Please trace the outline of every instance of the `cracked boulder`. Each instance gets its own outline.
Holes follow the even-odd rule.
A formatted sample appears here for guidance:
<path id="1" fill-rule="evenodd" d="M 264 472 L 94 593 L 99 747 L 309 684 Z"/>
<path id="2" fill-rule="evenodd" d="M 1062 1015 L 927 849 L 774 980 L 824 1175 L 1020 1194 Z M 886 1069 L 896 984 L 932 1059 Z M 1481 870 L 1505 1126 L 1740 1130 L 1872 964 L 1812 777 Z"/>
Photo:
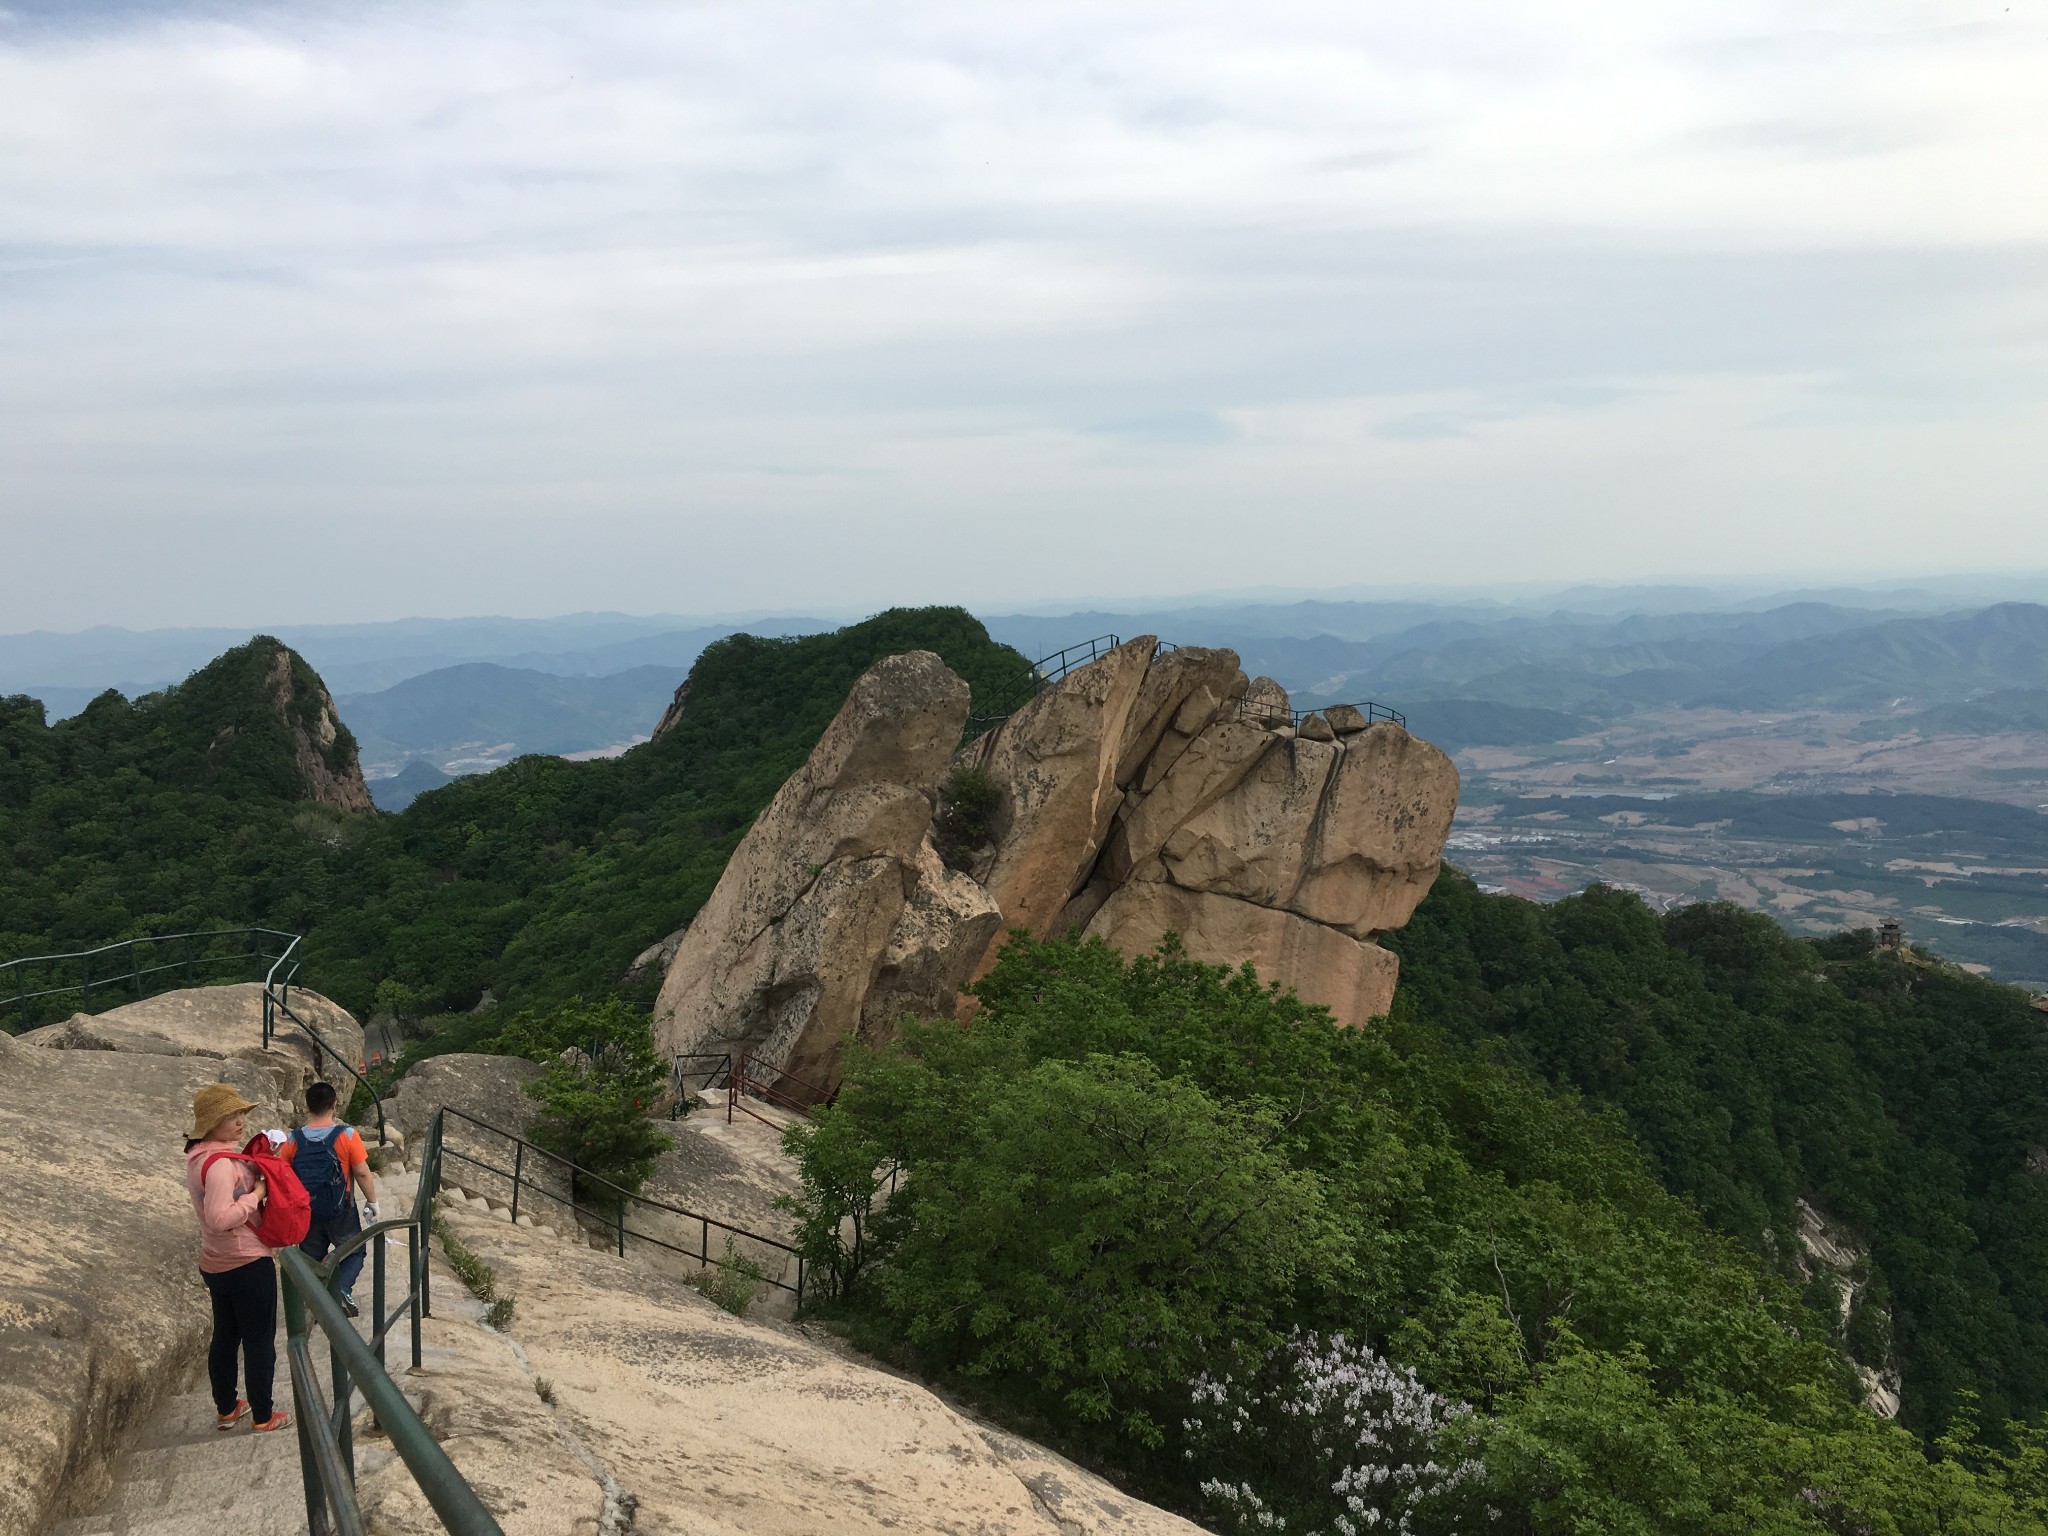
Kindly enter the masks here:
<path id="1" fill-rule="evenodd" d="M 1459 792 L 1457 770 L 1443 753 L 1388 720 L 1373 724 L 1349 705 L 1310 715 L 1295 729 L 1286 692 L 1269 677 L 1247 681 L 1232 651 L 1161 647 L 1142 636 L 1046 687 L 1033 702 L 967 750 L 965 761 L 987 770 L 999 793 L 997 848 L 983 876 L 1009 927 L 1047 938 L 1074 931 L 1100 937 L 1128 955 L 1150 951 L 1171 931 L 1205 964 L 1253 964 L 1261 974 L 1355 1026 L 1389 1011 L 1398 972 L 1396 957 L 1372 939 L 1405 923 L 1435 880 Z M 978 969 L 994 964 L 994 945 Z"/>
<path id="2" fill-rule="evenodd" d="M 999 921 L 998 909 L 974 883 L 946 869 L 929 845 L 934 805 L 968 715 L 969 689 L 934 653 L 919 651 L 883 659 L 863 674 L 804 766 L 786 782 L 735 851 L 714 893 L 680 940 L 655 1008 L 656 1039 L 668 1052 L 753 1052 L 788 1075 L 781 1086 L 793 1097 L 821 1097 L 837 1084 L 843 1044 L 857 1034 L 879 1039 L 904 1012 L 949 1016 L 961 983 Z"/>

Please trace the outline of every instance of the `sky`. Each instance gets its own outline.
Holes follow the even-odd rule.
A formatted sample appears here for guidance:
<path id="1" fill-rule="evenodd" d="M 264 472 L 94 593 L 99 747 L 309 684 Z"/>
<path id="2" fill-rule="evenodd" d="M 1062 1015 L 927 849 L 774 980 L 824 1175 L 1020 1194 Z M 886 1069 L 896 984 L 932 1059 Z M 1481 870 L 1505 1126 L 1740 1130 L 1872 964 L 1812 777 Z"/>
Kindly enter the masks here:
<path id="1" fill-rule="evenodd" d="M 1226 589 L 1694 579 L 1775 572 L 1842 581 L 1931 570 L 2048 571 L 2048 2 L 1350 3 L 817 3 L 197 5 L 0 2 L 0 630 L 347 622 L 417 615 L 872 610 L 901 601 L 996 607 Z"/>

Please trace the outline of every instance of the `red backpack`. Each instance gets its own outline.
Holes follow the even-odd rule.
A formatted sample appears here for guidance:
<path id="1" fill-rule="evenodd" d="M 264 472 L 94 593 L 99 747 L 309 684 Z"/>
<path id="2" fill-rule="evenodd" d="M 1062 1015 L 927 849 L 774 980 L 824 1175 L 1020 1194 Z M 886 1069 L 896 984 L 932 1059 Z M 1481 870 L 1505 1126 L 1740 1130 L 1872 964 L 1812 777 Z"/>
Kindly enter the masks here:
<path id="1" fill-rule="evenodd" d="M 266 1181 L 267 1197 L 250 1229 L 261 1243 L 273 1249 L 295 1246 L 306 1237 L 311 1223 L 309 1195 L 289 1163 L 274 1155 L 267 1137 L 260 1132 L 253 1136 L 241 1153 L 219 1152 L 208 1157 L 202 1169 L 202 1181 L 215 1163 L 226 1157 L 249 1163 Z"/>

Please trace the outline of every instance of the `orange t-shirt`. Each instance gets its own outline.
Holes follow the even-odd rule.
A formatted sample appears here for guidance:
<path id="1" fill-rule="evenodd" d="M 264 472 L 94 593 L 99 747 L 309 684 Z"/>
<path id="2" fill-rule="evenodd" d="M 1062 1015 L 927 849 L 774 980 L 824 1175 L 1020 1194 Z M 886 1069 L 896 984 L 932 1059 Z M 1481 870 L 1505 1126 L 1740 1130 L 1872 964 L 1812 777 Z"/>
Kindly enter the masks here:
<path id="1" fill-rule="evenodd" d="M 345 1188 L 352 1183 L 355 1169 L 368 1163 L 367 1152 L 356 1130 L 350 1126 L 335 1131 L 331 1139 Z M 288 1163 L 293 1161 L 298 1145 L 297 1134 L 303 1134 L 303 1129 L 284 1144 L 278 1155 Z"/>

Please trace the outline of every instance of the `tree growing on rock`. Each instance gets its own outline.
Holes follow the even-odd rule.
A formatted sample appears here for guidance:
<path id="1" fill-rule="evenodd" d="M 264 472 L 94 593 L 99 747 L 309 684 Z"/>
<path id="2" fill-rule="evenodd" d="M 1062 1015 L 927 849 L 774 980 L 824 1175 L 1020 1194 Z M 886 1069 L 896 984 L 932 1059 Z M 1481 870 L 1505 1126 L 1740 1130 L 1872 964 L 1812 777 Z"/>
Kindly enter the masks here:
<path id="1" fill-rule="evenodd" d="M 499 1036 L 501 1050 L 545 1063 L 545 1071 L 524 1089 L 541 1107 L 530 1134 L 533 1142 L 613 1184 L 634 1192 L 653 1172 L 657 1156 L 674 1144 L 649 1117 L 666 1079 L 663 1062 L 652 1040 L 648 1017 L 615 998 L 597 1003 L 575 1003 L 545 1014 L 526 1014 L 509 1021 Z M 610 1192 L 597 1188 L 578 1191 L 592 1198 L 611 1198 Z"/>

